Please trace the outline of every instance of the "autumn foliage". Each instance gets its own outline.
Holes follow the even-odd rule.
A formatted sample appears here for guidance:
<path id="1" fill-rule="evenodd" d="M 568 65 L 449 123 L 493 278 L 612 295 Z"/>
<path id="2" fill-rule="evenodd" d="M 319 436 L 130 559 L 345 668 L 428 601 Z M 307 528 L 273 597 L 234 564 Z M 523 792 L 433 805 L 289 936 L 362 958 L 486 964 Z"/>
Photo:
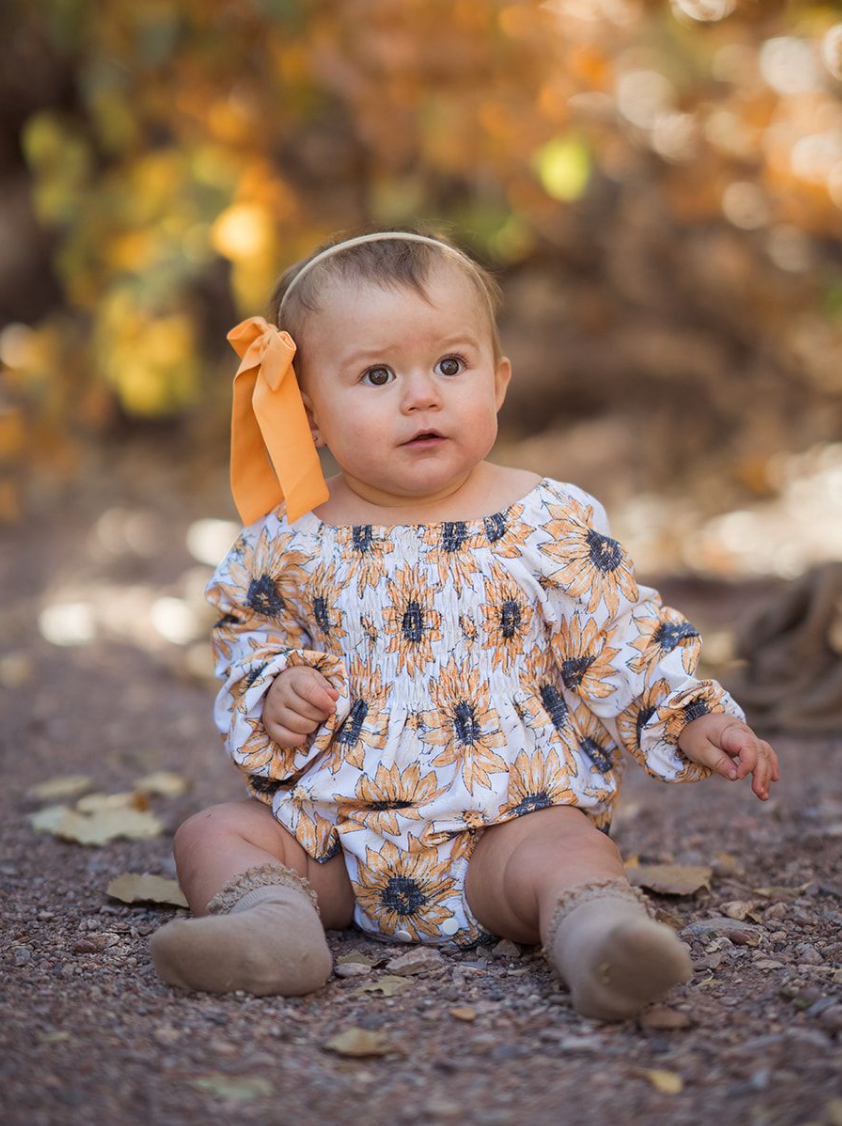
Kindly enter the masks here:
<path id="1" fill-rule="evenodd" d="M 190 417 L 197 404 L 225 413 L 232 356 L 225 353 L 224 332 L 241 315 L 262 311 L 276 273 L 331 232 L 373 224 L 427 223 L 448 231 L 511 279 L 559 277 L 560 304 L 545 301 L 543 328 L 566 319 L 573 355 L 582 339 L 606 338 L 635 311 L 724 331 L 734 342 L 730 370 L 763 342 L 780 377 L 783 403 L 808 395 L 835 415 L 842 378 L 842 13 L 840 5 L 769 0 L 313 0 L 108 0 L 6 0 L 0 19 L 5 48 L 0 90 L 0 164 L 4 259 L 0 267 L 0 512 L 11 517 L 19 507 L 23 464 L 35 460 L 68 470 L 80 443 L 108 431 L 119 418 Z M 514 403 L 513 426 L 526 434 L 531 424 L 525 397 Z"/>

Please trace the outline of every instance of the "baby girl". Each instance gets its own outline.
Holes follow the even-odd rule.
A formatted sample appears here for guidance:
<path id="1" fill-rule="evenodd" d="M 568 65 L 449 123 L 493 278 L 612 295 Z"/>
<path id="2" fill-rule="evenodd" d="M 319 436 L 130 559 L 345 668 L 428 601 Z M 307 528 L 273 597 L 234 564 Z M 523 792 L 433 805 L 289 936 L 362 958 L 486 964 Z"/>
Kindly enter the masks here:
<path id="1" fill-rule="evenodd" d="M 195 918 L 167 923 L 152 940 L 153 959 L 163 980 L 186 989 L 300 995 L 323 987 L 332 970 L 324 929 L 356 926 L 377 939 L 462 949 L 501 937 L 542 947 L 580 1014 L 604 1020 L 626 1019 L 691 975 L 688 949 L 630 885 L 617 847 L 608 834 L 627 753 L 664 782 L 747 778 L 761 801 L 779 776 L 776 754 L 744 723 L 742 711 L 718 683 L 694 677 L 701 640 L 691 624 L 636 580 L 631 560 L 610 533 L 601 504 L 577 487 L 488 461 L 512 370 L 496 334 L 499 291 L 491 276 L 451 242 L 410 231 L 386 231 L 332 243 L 286 271 L 275 294 L 271 325 L 255 316 L 228 335 L 242 360 L 235 384 L 231 485 L 246 527 L 207 588 L 220 616 L 213 635 L 222 687 L 214 716 L 251 796 L 197 813 L 179 828 L 174 845 L 179 878 Z M 315 447 L 328 447 L 339 470 L 325 483 Z"/>

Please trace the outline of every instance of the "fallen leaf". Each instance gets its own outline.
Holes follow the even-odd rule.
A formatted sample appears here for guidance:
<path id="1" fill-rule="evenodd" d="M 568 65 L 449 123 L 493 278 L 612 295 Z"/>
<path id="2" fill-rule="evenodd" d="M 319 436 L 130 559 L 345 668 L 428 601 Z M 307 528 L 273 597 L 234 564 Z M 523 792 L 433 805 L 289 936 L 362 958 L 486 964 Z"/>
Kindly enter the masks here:
<path id="1" fill-rule="evenodd" d="M 374 981 L 368 982 L 358 987 L 355 992 L 359 993 L 372 992 L 380 992 L 386 997 L 390 997 L 400 992 L 412 984 L 407 978 L 386 974 Z"/>
<path id="2" fill-rule="evenodd" d="M 466 1022 L 471 1022 L 475 1020 L 477 1016 L 476 1010 L 469 1006 L 457 1006 L 448 1010 L 451 1016 L 458 1020 Z"/>
<path id="3" fill-rule="evenodd" d="M 55 1031 L 43 1034 L 40 1038 L 41 1043 L 46 1044 L 56 1043 L 69 1041 L 71 1038 L 71 1034 L 66 1031 Z"/>
<path id="4" fill-rule="evenodd" d="M 218 1098 L 235 1101 L 249 1101 L 270 1096 L 275 1093 L 272 1084 L 261 1076 L 237 1076 L 220 1073 L 210 1073 L 187 1081 L 189 1084 Z"/>
<path id="5" fill-rule="evenodd" d="M 336 959 L 337 964 L 359 964 L 364 965 L 370 968 L 374 967 L 379 959 L 375 959 L 361 952 L 354 952 L 352 953 L 338 956 Z"/>
<path id="6" fill-rule="evenodd" d="M 34 666 L 32 661 L 26 654 L 13 652 L 0 659 L 0 685 L 5 688 L 19 688 L 31 680 L 34 674 Z"/>
<path id="7" fill-rule="evenodd" d="M 72 798 L 92 788 L 94 781 L 90 776 L 76 774 L 56 777 L 31 787 L 27 792 L 27 796 L 39 801 L 53 801 Z"/>
<path id="8" fill-rule="evenodd" d="M 690 1027 L 693 1023 L 689 1016 L 685 1013 L 665 1005 L 654 1005 L 642 1013 L 639 1019 L 640 1026 L 647 1029 L 676 1030 Z"/>
<path id="9" fill-rule="evenodd" d="M 393 1050 L 384 1032 L 372 1031 L 356 1027 L 351 1027 L 331 1037 L 322 1043 L 323 1048 L 342 1056 L 360 1058 L 371 1056 L 383 1056 Z"/>
<path id="10" fill-rule="evenodd" d="M 130 809 L 102 810 L 89 815 L 72 810 L 65 806 L 50 806 L 30 816 L 30 823 L 37 832 L 46 832 L 76 843 L 99 846 L 115 839 L 143 839 L 158 836 L 164 827 L 152 813 Z"/>
<path id="11" fill-rule="evenodd" d="M 186 792 L 188 788 L 188 781 L 175 772 L 159 771 L 147 775 L 136 780 L 133 785 L 134 790 L 143 794 L 167 797 L 176 797 Z"/>
<path id="12" fill-rule="evenodd" d="M 813 881 L 811 880 L 803 884 L 795 887 L 773 886 L 753 888 L 754 893 L 763 897 L 772 899 L 787 898 L 794 898 L 802 894 L 812 885 Z"/>
<path id="13" fill-rule="evenodd" d="M 677 1094 L 683 1092 L 683 1080 L 679 1074 L 663 1069 L 632 1068 L 629 1074 L 648 1080 L 660 1093 Z"/>
<path id="14" fill-rule="evenodd" d="M 91 793 L 80 799 L 76 804 L 76 810 L 83 813 L 95 813 L 107 810 L 114 810 L 133 809 L 142 811 L 148 809 L 148 801 L 144 794 L 132 792 L 122 792 L 113 794 Z"/>
<path id="15" fill-rule="evenodd" d="M 177 881 L 150 874 L 126 873 L 110 881 L 106 889 L 108 896 L 126 903 L 151 903 L 164 904 L 188 908 L 187 901 L 177 882 Z"/>
<path id="16" fill-rule="evenodd" d="M 709 867 L 666 864 L 656 865 L 639 865 L 628 871 L 629 879 L 633 886 L 646 888 L 657 893 L 684 896 L 691 896 L 703 888 L 709 888 L 712 872 Z"/>

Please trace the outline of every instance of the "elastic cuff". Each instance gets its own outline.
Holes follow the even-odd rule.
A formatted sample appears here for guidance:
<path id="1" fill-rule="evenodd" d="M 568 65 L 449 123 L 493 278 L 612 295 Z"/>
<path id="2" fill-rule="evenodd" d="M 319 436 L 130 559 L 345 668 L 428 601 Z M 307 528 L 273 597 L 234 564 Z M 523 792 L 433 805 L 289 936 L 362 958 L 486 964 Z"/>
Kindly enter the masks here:
<path id="1" fill-rule="evenodd" d="M 548 928 L 547 937 L 542 950 L 546 956 L 554 944 L 558 929 L 564 919 L 576 908 L 587 902 L 605 898 L 621 899 L 639 904 L 650 918 L 655 916 L 645 895 L 637 888 L 632 887 L 627 880 L 619 878 L 604 878 L 575 885 L 562 891 L 556 903 L 556 907 Z"/>
<path id="2" fill-rule="evenodd" d="M 208 914 L 228 914 L 245 894 L 265 886 L 285 886 L 299 890 L 308 896 L 318 913 L 318 904 L 316 894 L 307 880 L 287 866 L 277 863 L 269 863 L 253 867 L 235 876 L 218 891 L 206 906 Z"/>

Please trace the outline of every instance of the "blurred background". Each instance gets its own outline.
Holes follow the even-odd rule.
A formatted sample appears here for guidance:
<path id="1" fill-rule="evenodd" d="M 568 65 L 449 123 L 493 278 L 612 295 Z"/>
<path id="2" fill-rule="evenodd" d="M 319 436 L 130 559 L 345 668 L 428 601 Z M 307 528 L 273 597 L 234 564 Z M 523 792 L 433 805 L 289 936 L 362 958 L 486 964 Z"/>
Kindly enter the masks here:
<path id="1" fill-rule="evenodd" d="M 83 644 L 102 634 L 168 652 L 175 646 L 204 668 L 201 586 L 236 532 L 227 482 L 229 388 L 236 363 L 224 335 L 239 318 L 263 311 L 277 274 L 331 233 L 371 224 L 420 224 L 447 233 L 497 272 L 507 297 L 501 332 L 516 369 L 495 458 L 578 483 L 600 496 L 643 573 L 730 583 L 731 602 L 718 595 L 719 620 L 731 616 L 740 585 L 790 580 L 842 550 L 842 4 L 752 0 L 182 0 L 5 0 L 0 18 L 0 497 L 6 593 L 39 591 L 42 635 L 54 644 Z M 0 671 L 8 683 L 23 674 L 12 649 Z"/>

